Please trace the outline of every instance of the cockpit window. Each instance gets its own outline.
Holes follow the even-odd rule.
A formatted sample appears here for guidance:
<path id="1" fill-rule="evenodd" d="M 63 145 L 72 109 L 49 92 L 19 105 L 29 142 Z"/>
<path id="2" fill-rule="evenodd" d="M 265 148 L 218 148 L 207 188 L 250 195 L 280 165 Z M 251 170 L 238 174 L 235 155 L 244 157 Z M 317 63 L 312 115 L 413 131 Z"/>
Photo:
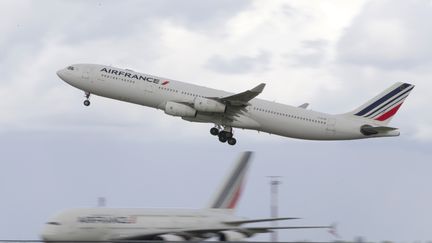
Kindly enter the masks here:
<path id="1" fill-rule="evenodd" d="M 47 224 L 52 225 L 62 225 L 58 222 L 47 222 Z"/>
<path id="2" fill-rule="evenodd" d="M 67 68 L 68 70 L 72 70 L 72 72 L 75 68 L 72 66 L 68 66 Z"/>

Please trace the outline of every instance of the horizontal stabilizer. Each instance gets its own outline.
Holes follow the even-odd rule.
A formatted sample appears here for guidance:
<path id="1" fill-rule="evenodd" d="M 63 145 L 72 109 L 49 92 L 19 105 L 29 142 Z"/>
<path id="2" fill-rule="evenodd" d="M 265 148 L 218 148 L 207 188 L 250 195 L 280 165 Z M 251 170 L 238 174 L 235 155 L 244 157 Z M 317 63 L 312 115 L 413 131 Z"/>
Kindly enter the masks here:
<path id="1" fill-rule="evenodd" d="M 307 108 L 309 105 L 309 103 L 305 103 L 297 107 L 300 108 L 307 109 Z"/>
<path id="2" fill-rule="evenodd" d="M 291 217 L 284 217 L 282 218 L 268 218 L 258 219 L 244 220 L 232 221 L 228 221 L 224 222 L 225 224 L 234 225 L 238 225 L 250 223 L 265 222 L 274 221 L 291 220 L 299 219 L 301 218 Z"/>
<path id="3" fill-rule="evenodd" d="M 389 133 L 398 130 L 398 128 L 384 126 L 380 126 L 374 127 L 369 125 L 365 125 L 360 128 L 361 132 L 365 135 L 374 135 L 378 134 Z"/>

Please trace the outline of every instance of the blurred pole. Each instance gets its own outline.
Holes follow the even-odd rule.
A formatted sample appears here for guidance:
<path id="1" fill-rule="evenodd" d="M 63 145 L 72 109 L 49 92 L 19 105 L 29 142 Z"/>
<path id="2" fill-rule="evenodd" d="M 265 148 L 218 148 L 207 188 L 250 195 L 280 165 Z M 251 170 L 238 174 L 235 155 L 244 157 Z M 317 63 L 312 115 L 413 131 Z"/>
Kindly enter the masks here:
<path id="1" fill-rule="evenodd" d="M 277 218 L 278 216 L 278 187 L 281 183 L 280 179 L 278 179 L 282 177 L 280 176 L 268 176 L 270 179 L 270 193 L 271 191 L 270 200 L 270 208 L 271 218 Z M 273 242 L 278 242 L 278 232 L 279 231 L 275 230 L 271 233 L 271 236 L 270 241 Z M 278 223 L 277 221 L 272 221 L 272 225 L 273 227 L 277 227 Z"/>

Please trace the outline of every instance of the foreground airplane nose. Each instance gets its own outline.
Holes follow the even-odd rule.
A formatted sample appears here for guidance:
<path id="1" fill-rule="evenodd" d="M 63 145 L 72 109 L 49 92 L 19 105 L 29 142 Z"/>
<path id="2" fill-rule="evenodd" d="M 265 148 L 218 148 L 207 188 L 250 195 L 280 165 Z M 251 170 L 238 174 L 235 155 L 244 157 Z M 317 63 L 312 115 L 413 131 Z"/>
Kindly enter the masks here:
<path id="1" fill-rule="evenodd" d="M 41 232 L 40 236 L 41 240 L 45 242 L 52 242 L 57 241 L 59 240 L 58 233 L 57 235 L 55 231 L 54 233 L 51 229 L 46 228 Z"/>
<path id="2" fill-rule="evenodd" d="M 45 242 L 49 242 L 52 240 L 50 238 L 45 236 L 41 236 L 42 241 Z"/>
<path id="3" fill-rule="evenodd" d="M 42 241 L 47 242 L 53 241 L 52 240 L 49 234 L 46 234 L 44 231 L 40 236 L 40 239 L 41 237 Z"/>

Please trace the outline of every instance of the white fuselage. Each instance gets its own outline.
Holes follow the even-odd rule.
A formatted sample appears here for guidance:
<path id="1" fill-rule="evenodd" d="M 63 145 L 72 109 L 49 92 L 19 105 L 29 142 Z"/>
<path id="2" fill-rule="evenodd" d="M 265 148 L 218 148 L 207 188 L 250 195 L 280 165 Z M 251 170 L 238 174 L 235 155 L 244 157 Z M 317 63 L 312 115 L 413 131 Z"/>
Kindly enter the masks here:
<path id="1" fill-rule="evenodd" d="M 360 127 L 366 124 L 374 126 L 379 125 L 370 120 L 340 115 L 332 115 L 255 98 L 250 101 L 248 106 L 244 107 L 241 112 L 237 112 L 234 120 L 229 116 L 230 108 L 224 113 L 214 113 L 198 112 L 196 117 L 183 117 L 183 119 L 194 122 L 203 122 L 214 123 L 219 125 L 245 129 L 250 129 L 288 137 L 315 140 L 335 140 L 358 139 L 369 137 L 388 136 L 397 136 L 400 132 L 368 136 L 363 135 L 360 131 Z M 193 103 L 196 97 L 212 97 L 221 98 L 234 94 L 228 92 L 150 75 L 135 72 L 131 70 L 93 64 L 78 64 L 73 71 L 65 69 L 59 71 L 58 75 L 65 81 L 71 85 L 86 92 L 97 95 L 159 109 L 164 110 L 168 101 L 180 103 Z"/>
<path id="2" fill-rule="evenodd" d="M 181 230 L 217 228 L 229 227 L 222 222 L 242 219 L 232 215 L 229 210 L 207 209 L 200 210 L 186 209 L 123 209 L 101 208 L 84 208 L 82 209 L 74 209 L 66 211 L 52 218 L 46 225 L 41 235 L 44 241 L 107 241 L 111 239 L 116 239 L 125 238 L 133 236 L 150 235 L 148 240 L 154 239 L 151 235 L 161 233 L 168 236 L 171 231 L 173 235 Z M 212 237 L 209 234 L 207 238 Z"/>

